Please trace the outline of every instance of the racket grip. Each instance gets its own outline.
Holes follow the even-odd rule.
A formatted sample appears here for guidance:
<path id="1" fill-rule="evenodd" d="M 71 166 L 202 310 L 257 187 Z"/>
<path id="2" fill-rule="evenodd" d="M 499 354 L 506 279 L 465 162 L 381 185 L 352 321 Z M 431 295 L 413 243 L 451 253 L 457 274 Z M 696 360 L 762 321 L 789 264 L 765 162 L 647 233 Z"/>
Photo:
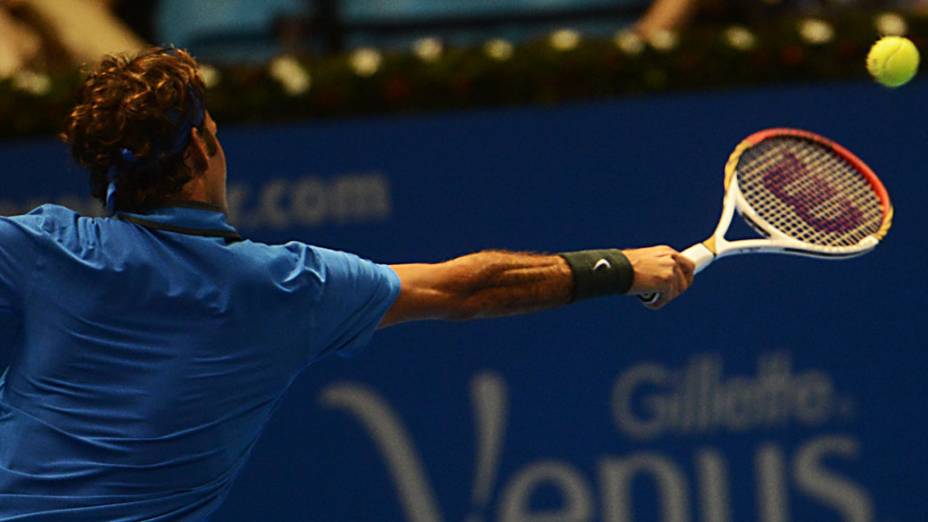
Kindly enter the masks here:
<path id="1" fill-rule="evenodd" d="M 715 258 L 717 256 L 702 243 L 698 243 L 686 249 L 681 254 L 693 262 L 695 266 L 694 270 L 694 274 L 698 274 L 710 264 Z"/>
<path id="2" fill-rule="evenodd" d="M 712 262 L 716 255 L 711 251 L 702 243 L 697 243 L 680 253 L 694 263 L 694 274 L 698 274 Z M 640 301 L 645 305 L 651 305 L 658 301 L 661 297 L 661 293 L 646 293 L 638 296 Z"/>

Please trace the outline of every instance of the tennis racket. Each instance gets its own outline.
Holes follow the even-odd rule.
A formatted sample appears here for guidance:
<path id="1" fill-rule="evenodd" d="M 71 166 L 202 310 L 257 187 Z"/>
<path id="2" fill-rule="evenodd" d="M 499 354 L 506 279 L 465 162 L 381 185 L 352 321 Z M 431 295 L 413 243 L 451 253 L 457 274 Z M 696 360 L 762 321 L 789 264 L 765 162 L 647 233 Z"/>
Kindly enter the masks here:
<path id="1" fill-rule="evenodd" d="M 843 259 L 861 255 L 872 251 L 886 235 L 891 225 L 893 210 L 887 191 L 874 172 L 854 154 L 837 143 L 811 132 L 793 129 L 777 128 L 758 132 L 743 140 L 734 150 L 725 166 L 723 211 L 712 237 L 681 252 L 694 263 L 697 274 L 717 259 L 735 255 L 761 253 L 780 253 L 828 259 Z M 735 211 L 763 238 L 730 241 L 725 239 Z M 645 304 L 654 304 L 661 296 L 653 293 L 639 296 Z"/>

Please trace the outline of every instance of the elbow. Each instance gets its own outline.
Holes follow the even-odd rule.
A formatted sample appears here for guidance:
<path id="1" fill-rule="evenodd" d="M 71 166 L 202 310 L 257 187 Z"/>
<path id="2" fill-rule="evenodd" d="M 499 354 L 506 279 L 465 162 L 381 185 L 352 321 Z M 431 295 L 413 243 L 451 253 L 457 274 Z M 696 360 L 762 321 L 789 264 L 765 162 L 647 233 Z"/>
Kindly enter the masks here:
<path id="1" fill-rule="evenodd" d="M 480 284 L 484 279 L 475 266 L 462 263 L 465 259 L 452 261 L 445 264 L 445 270 L 440 281 L 433 289 L 438 296 L 441 303 L 442 319 L 453 321 L 465 321 L 478 318 L 484 313 L 485 304 L 483 297 L 485 293 Z"/>
<path id="2" fill-rule="evenodd" d="M 401 279 L 401 289 L 399 298 L 391 315 L 392 323 L 416 320 L 435 320 L 466 321 L 486 315 L 487 292 L 485 263 L 476 263 L 479 259 L 479 254 L 437 264 L 401 265 L 394 267 Z"/>

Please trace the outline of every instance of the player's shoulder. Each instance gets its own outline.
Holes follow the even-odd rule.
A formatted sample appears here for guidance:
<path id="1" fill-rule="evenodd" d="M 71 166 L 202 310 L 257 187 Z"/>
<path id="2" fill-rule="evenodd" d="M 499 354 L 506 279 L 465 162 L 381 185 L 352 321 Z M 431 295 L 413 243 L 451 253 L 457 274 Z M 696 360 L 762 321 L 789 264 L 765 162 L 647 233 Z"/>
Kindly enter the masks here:
<path id="1" fill-rule="evenodd" d="M 319 263 L 319 247 L 297 241 L 291 241 L 280 244 L 270 244 L 247 240 L 234 244 L 233 248 L 242 253 L 255 262 L 273 267 L 277 266 L 283 269 L 292 265 L 314 265 Z"/>
<path id="2" fill-rule="evenodd" d="M 387 267 L 362 258 L 352 253 L 295 241 L 273 245 L 245 241 L 235 244 L 233 248 L 247 253 L 247 261 L 236 265 L 240 273 L 252 275 L 244 279 L 262 286 L 271 281 L 274 287 L 286 293 L 293 293 L 300 288 L 300 295 L 320 296 L 325 288 L 333 289 L 336 293 L 341 291 L 364 294 L 367 290 L 383 288 L 399 288 L 399 281 L 393 271 Z"/>
<path id="3" fill-rule="evenodd" d="M 344 265 L 363 261 L 357 255 L 347 252 L 330 248 L 309 244 L 298 241 L 290 241 L 282 244 L 270 246 L 272 255 L 297 264 L 303 267 L 324 269 L 335 265 Z"/>
<path id="4" fill-rule="evenodd" d="M 24 214 L 0 218 L 0 229 L 9 232 L 16 230 L 35 234 L 52 235 L 71 229 L 77 224 L 81 217 L 76 211 L 60 205 L 52 204 L 44 204 Z"/>
<path id="5" fill-rule="evenodd" d="M 239 248 L 246 250 L 249 258 L 261 264 L 271 273 L 281 277 L 294 277 L 298 275 L 323 282 L 326 278 L 326 273 L 336 268 L 343 269 L 348 266 L 362 261 L 359 257 L 350 253 L 297 241 L 291 241 L 279 244 L 267 244 L 250 241 L 246 241 L 239 244 Z"/>

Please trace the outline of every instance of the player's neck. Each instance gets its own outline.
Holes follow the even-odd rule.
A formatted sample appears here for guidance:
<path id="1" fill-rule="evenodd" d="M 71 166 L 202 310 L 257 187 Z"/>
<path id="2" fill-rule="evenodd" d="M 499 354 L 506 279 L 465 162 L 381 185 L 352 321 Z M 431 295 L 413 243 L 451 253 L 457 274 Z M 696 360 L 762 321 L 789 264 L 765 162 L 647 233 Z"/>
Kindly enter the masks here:
<path id="1" fill-rule="evenodd" d="M 181 192 L 181 199 L 188 202 L 202 203 L 220 208 L 226 213 L 228 209 L 225 186 L 224 183 L 220 185 L 217 183 L 210 183 L 206 176 L 197 176 L 184 186 Z"/>

